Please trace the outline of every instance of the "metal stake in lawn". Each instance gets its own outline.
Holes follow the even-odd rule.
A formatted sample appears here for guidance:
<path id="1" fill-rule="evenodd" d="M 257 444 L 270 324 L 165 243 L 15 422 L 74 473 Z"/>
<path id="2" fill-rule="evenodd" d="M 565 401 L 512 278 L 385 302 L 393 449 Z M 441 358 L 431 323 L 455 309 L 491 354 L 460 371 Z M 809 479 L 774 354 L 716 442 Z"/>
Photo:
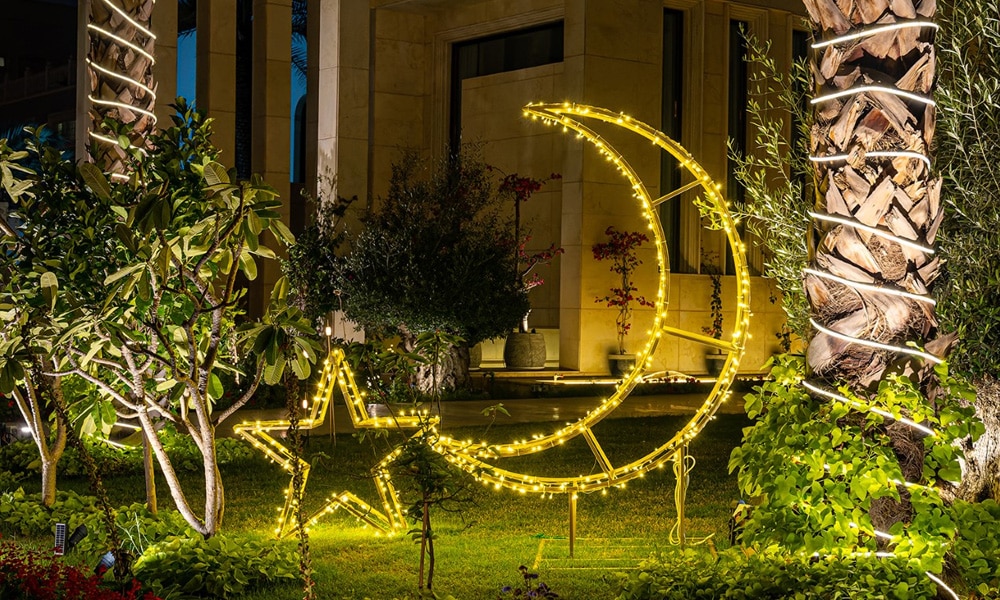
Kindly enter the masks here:
<path id="1" fill-rule="evenodd" d="M 569 493 L 569 557 L 573 559 L 575 546 L 576 530 L 577 502 L 577 493 Z"/>

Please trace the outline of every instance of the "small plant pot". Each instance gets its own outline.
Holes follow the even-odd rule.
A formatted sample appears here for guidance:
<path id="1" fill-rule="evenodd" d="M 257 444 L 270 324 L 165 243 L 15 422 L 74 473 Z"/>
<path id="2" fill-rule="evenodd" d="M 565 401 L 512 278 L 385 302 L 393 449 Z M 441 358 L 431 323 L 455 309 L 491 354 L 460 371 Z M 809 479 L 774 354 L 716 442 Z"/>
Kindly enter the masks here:
<path id="1" fill-rule="evenodd" d="M 512 370 L 539 370 L 545 368 L 546 348 L 543 334 L 531 332 L 526 333 L 516 332 L 508 335 L 505 341 L 503 355 L 506 368 Z"/>
<path id="2" fill-rule="evenodd" d="M 706 365 L 706 372 L 711 377 L 716 377 L 721 374 L 724 365 L 728 355 L 721 353 L 711 353 L 705 355 Z"/>
<path id="3" fill-rule="evenodd" d="M 634 368 L 636 360 L 636 354 L 608 354 L 609 364 L 609 369 L 612 376 L 617 377 L 624 377 Z"/>

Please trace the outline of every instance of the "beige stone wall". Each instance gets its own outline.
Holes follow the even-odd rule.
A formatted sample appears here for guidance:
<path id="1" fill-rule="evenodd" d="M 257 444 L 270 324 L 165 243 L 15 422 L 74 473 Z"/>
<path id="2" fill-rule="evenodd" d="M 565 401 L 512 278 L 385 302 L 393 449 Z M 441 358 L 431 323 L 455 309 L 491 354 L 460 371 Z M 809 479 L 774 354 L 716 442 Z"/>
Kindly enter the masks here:
<path id="1" fill-rule="evenodd" d="M 368 21 L 342 3 L 324 0 L 331 10 L 354 15 L 352 28 L 342 15 L 337 26 L 341 46 L 353 48 L 349 66 L 342 51 L 336 65 L 319 64 L 318 71 L 337 66 L 339 79 L 321 77 L 320 147 L 341 147 L 335 161 L 343 193 L 361 193 L 362 186 L 373 199 L 384 193 L 392 163 L 401 147 L 415 147 L 439 156 L 447 139 L 451 44 L 559 19 L 565 23 L 564 62 L 466 80 L 462 90 L 464 140 L 483 141 L 486 160 L 506 171 L 539 177 L 557 171 L 564 177 L 524 205 L 537 248 L 557 241 L 567 253 L 542 274 L 547 284 L 532 292 L 532 324 L 548 331 L 560 367 L 590 373 L 607 372 L 607 352 L 615 348 L 614 310 L 594 301 L 616 282 L 606 263 L 594 262 L 590 246 L 603 240 L 606 227 L 645 231 L 646 225 L 625 181 L 593 148 L 522 117 L 519 109 L 526 101 L 574 101 L 619 110 L 657 127 L 661 112 L 662 12 L 665 7 L 684 11 L 684 77 L 682 142 L 723 187 L 726 181 L 727 157 L 729 23 L 735 19 L 747 22 L 755 35 L 770 39 L 779 64 L 787 64 L 792 30 L 803 11 L 799 0 L 762 0 L 741 3 L 716 0 L 493 0 L 478 2 L 451 0 L 372 0 Z M 667 324 L 698 333 L 709 323 L 710 279 L 704 274 L 671 274 Z M 754 372 L 779 345 L 775 335 L 784 319 L 779 305 L 769 302 L 770 285 L 756 276 L 751 284 L 752 338 L 741 368 Z M 660 179 L 659 154 L 647 141 L 613 128 L 594 126 L 607 141 L 624 154 L 654 195 Z M 688 196 L 682 201 L 682 262 L 698 272 L 704 251 L 725 256 L 725 241 L 721 234 L 703 229 Z M 654 369 L 704 373 L 704 346 L 664 336 L 654 362 Z M 640 252 L 644 263 L 635 279 L 641 293 L 652 297 L 659 277 L 651 245 Z M 637 310 L 628 348 L 638 349 L 652 320 L 652 310 Z M 733 276 L 723 278 L 724 326 L 731 331 L 735 306 Z M 340 113 L 324 129 L 322 111 L 328 102 L 337 104 Z M 361 72 L 367 65 L 374 69 L 363 88 Z M 344 104 L 357 107 L 351 118 L 345 118 Z M 751 248 L 751 259 L 759 268 L 761 256 Z M 363 26 L 374 32 L 374 38 L 364 37 Z M 323 88 L 322 81 L 337 81 L 337 86 Z M 331 43 L 324 32 L 321 44 Z"/>
<path id="2" fill-rule="evenodd" d="M 531 324 L 547 331 L 553 365 L 591 373 L 607 371 L 606 353 L 615 346 L 614 311 L 595 301 L 615 282 L 607 264 L 593 261 L 590 247 L 603 239 L 607 226 L 644 231 L 645 224 L 623 178 L 588 145 L 520 116 L 525 101 L 577 101 L 621 111 L 656 126 L 660 122 L 662 10 L 666 7 L 684 11 L 684 77 L 682 142 L 720 183 L 726 184 L 728 22 L 743 19 L 757 36 L 770 39 L 778 65 L 787 64 L 792 33 L 803 11 L 799 0 L 722 1 L 718 0 L 398 0 L 310 0 L 309 180 L 314 187 L 318 173 L 337 176 L 336 192 L 373 201 L 385 193 L 391 166 L 402 147 L 414 147 L 439 157 L 447 139 L 451 44 L 561 19 L 565 25 L 564 62 L 466 80 L 462 91 L 464 139 L 483 141 L 485 159 L 505 171 L 540 177 L 558 171 L 564 179 L 550 184 L 523 207 L 535 250 L 557 242 L 567 251 L 554 265 L 539 271 L 547 283 L 532 292 Z M 260 15 L 255 48 L 254 166 L 281 188 L 287 187 L 289 0 L 255 0 Z M 232 163 L 235 119 L 235 10 L 233 0 L 199 2 L 198 103 L 214 117 L 224 161 Z M 698 332 L 708 323 L 709 278 L 698 274 L 672 274 L 667 324 Z M 767 281 L 754 277 L 751 304 L 754 314 L 751 343 L 742 366 L 752 372 L 775 349 L 782 316 L 778 305 L 770 303 Z M 655 195 L 659 180 L 659 153 L 646 142 L 619 130 L 595 126 L 631 163 Z M 681 208 L 685 228 L 681 251 L 683 262 L 698 271 L 703 249 L 724 255 L 723 236 L 702 229 L 688 198 Z M 664 337 L 654 363 L 654 369 L 704 372 L 703 349 L 696 344 Z M 157 67 L 161 96 L 173 86 L 175 49 L 166 41 Z M 653 295 L 659 277 L 650 246 L 636 280 L 641 294 Z M 637 349 L 653 317 L 650 310 L 638 310 L 628 348 Z M 175 28 L 176 2 L 165 0 L 153 25 L 162 33 Z M 732 276 L 724 278 L 726 329 L 733 324 Z M 751 260 L 760 263 L 760 256 L 751 248 Z"/>

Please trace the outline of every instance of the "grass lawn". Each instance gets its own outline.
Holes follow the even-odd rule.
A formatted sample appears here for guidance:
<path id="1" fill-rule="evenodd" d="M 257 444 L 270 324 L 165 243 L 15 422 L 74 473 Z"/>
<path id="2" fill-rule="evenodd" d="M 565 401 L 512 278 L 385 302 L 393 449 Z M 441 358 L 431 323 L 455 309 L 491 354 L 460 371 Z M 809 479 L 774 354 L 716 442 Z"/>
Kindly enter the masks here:
<path id="1" fill-rule="evenodd" d="M 549 499 L 477 487 L 474 502 L 459 513 L 432 512 L 436 534 L 437 563 L 433 589 L 443 596 L 450 594 L 461 600 L 495 599 L 503 585 L 519 583 L 518 565 L 528 565 L 562 598 L 613 598 L 613 573 L 634 566 L 652 551 L 670 549 L 669 534 L 675 522 L 674 477 L 668 468 L 618 490 L 581 496 L 578 502 L 576 557 L 568 558 L 568 501 L 564 495 Z M 345 513 L 334 513 L 311 529 L 311 548 L 319 597 L 326 599 L 399 598 L 416 589 L 419 547 L 407 536 L 379 537 Z M 699 461 L 691 475 L 686 511 L 689 536 L 713 535 L 716 547 L 726 546 L 730 504 L 739 497 L 734 476 L 727 474 L 728 457 L 748 422 L 743 416 L 720 415 L 691 446 L 690 453 Z M 269 536 L 288 477 L 280 468 L 260 458 L 223 471 L 227 501 L 223 532 L 228 535 Z M 310 438 L 306 454 L 316 460 L 306 491 L 306 504 L 317 507 L 327 495 L 349 489 L 374 502 L 374 486 L 364 473 L 377 459 L 370 444 L 341 434 L 335 447 L 326 436 Z M 607 420 L 594 429 L 614 465 L 645 453 L 662 443 L 687 420 L 681 416 Z M 582 438 L 559 449 L 500 463 L 510 469 L 541 474 L 589 473 L 597 469 L 593 455 Z M 142 474 L 108 479 L 106 483 L 115 504 L 143 501 Z M 493 426 L 489 438 L 512 440 L 529 436 L 538 428 L 530 425 Z M 290 586 L 259 591 L 244 597 L 256 600 L 300 599 L 300 589 Z M 86 481 L 62 478 L 59 487 L 86 493 Z M 165 483 L 158 486 L 160 509 L 173 508 Z M 188 477 L 189 495 L 199 497 L 197 477 Z M 461 432 L 473 437 L 482 436 L 482 428 Z"/>

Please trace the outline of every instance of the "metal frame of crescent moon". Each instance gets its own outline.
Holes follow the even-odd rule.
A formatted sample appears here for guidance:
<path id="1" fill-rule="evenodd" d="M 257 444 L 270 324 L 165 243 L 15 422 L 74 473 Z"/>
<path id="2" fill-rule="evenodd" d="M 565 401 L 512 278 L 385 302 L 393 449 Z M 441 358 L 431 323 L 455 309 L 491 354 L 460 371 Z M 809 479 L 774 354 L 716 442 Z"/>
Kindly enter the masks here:
<path id="1" fill-rule="evenodd" d="M 630 183 L 635 198 L 655 241 L 659 281 L 654 308 L 654 318 L 645 345 L 639 353 L 634 367 L 610 395 L 580 419 L 552 433 L 502 444 L 457 440 L 437 430 L 438 420 L 432 416 L 372 417 L 341 349 L 335 347 L 326 359 L 318 391 L 309 404 L 309 416 L 299 422 L 302 429 L 313 429 L 323 424 L 335 389 L 340 388 L 355 428 L 432 429 L 433 448 L 453 464 L 473 474 L 483 484 L 544 496 L 600 491 L 620 486 L 674 460 L 678 463 L 678 502 L 682 505 L 685 478 L 683 460 L 687 446 L 707 424 L 722 403 L 727 399 L 748 339 L 750 279 L 745 257 L 745 248 L 717 183 L 680 144 L 648 125 L 623 114 L 596 107 L 571 103 L 533 104 L 524 107 L 525 116 L 574 132 L 597 148 Z M 614 467 L 591 429 L 623 403 L 653 363 L 655 349 L 664 334 L 695 342 L 726 352 L 728 356 L 712 390 L 690 421 L 673 436 L 646 455 L 621 466 Z M 712 221 L 719 224 L 731 247 L 735 266 L 736 309 L 733 329 L 728 340 L 717 339 L 666 325 L 669 271 L 665 241 L 656 206 L 697 188 L 706 206 L 710 207 Z M 634 132 L 674 157 L 693 179 L 672 192 L 653 198 L 625 157 L 596 132 L 577 119 L 589 118 Z M 308 525 L 341 507 L 367 525 L 388 533 L 406 528 L 402 508 L 388 469 L 399 451 L 391 452 L 376 465 L 374 478 L 381 501 L 380 511 L 348 491 L 330 497 L 308 520 Z M 593 452 L 602 472 L 574 477 L 559 477 L 519 473 L 498 467 L 493 461 L 508 457 L 528 455 L 554 448 L 581 435 Z M 244 422 L 233 429 L 268 457 L 290 472 L 296 456 L 270 434 L 288 429 L 288 420 Z M 294 530 L 295 503 L 290 482 L 275 533 L 281 538 Z M 299 458 L 303 474 L 303 486 L 310 466 Z"/>

